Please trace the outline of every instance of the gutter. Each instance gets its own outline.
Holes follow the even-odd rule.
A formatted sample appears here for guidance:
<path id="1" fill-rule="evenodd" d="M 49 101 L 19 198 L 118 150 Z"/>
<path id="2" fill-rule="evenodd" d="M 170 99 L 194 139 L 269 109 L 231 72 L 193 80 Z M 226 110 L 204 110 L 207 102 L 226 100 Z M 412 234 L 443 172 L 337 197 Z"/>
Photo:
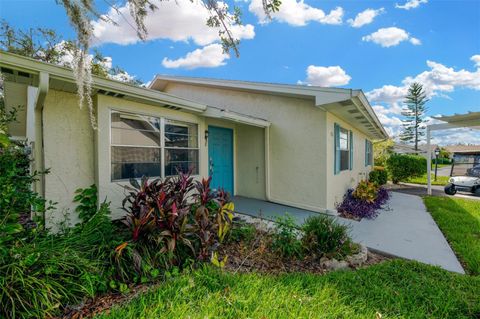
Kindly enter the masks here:
<path id="1" fill-rule="evenodd" d="M 32 143 L 33 145 L 33 166 L 35 171 L 40 172 L 45 172 L 45 166 L 44 140 L 43 129 L 43 115 L 44 103 L 49 90 L 49 80 L 50 78 L 49 73 L 43 72 L 39 72 L 39 81 L 37 93 L 34 103 L 33 118 L 32 118 L 34 130 L 34 134 Z M 35 184 L 35 191 L 45 199 L 45 176 L 41 175 L 39 179 Z M 43 220 L 46 220 L 45 212 L 43 212 Z"/>

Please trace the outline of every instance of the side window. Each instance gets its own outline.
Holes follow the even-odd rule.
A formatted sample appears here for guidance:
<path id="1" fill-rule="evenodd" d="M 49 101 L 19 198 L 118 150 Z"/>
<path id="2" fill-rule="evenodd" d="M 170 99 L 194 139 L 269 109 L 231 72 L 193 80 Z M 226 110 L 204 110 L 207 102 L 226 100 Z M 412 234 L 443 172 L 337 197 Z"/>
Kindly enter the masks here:
<path id="1" fill-rule="evenodd" d="M 342 171 L 351 169 L 351 164 L 352 144 L 353 134 L 349 131 L 347 129 L 343 128 L 336 123 L 334 126 L 334 139 L 335 137 L 334 145 L 335 159 L 334 163 L 335 168 L 334 173 L 337 174 Z"/>
<path id="2" fill-rule="evenodd" d="M 372 165 L 373 161 L 373 146 L 372 142 L 366 139 L 365 142 L 365 166 L 367 166 Z"/>

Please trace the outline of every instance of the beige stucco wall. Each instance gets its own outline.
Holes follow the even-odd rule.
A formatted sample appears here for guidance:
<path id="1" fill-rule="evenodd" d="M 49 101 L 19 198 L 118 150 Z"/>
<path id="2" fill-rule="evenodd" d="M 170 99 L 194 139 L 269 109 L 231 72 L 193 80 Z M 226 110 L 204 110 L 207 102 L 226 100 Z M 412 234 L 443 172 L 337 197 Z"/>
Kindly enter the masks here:
<path id="1" fill-rule="evenodd" d="M 96 132 L 91 129 L 87 109 L 79 110 L 75 94 L 50 90 L 45 101 L 44 115 L 45 167 L 51 169 L 51 173 L 45 177 L 45 194 L 47 199 L 58 202 L 54 215 L 49 217 L 48 226 L 64 220 L 62 213 L 70 212 L 74 224 L 77 220 L 72 199 L 76 189 L 96 183 L 99 189 L 99 200 L 110 200 L 114 219 L 120 217 L 125 213 L 121 210 L 121 202 L 125 196 L 123 186 L 129 182 L 111 182 L 110 153 L 110 110 L 116 110 L 161 117 L 198 124 L 199 148 L 199 177 L 208 175 L 208 149 L 204 134 L 209 125 L 228 127 L 234 129 L 234 172 L 235 194 L 254 198 L 267 199 L 265 173 L 265 130 L 229 121 L 207 118 L 200 115 L 143 104 L 103 95 L 95 96 L 99 128 Z M 168 91 L 197 101 L 266 119 L 272 123 L 269 132 L 269 157 L 271 193 L 271 200 L 299 207 L 316 210 L 333 209 L 346 190 L 365 177 L 370 168 L 364 166 L 364 136 L 353 127 L 332 115 L 313 106 L 313 101 L 269 95 L 193 87 L 171 86 Z M 333 175 L 333 126 L 335 122 L 354 132 L 354 169 Z"/>
<path id="2" fill-rule="evenodd" d="M 341 120 L 337 117 L 330 113 L 327 113 L 327 148 L 329 151 L 329 155 L 327 158 L 327 209 L 335 209 L 335 204 L 340 202 L 348 188 L 352 188 L 360 181 L 368 177 L 368 173 L 371 169 L 371 166 L 365 166 L 365 143 L 366 135 L 360 132 L 352 125 Z M 342 171 L 337 174 L 334 174 L 334 124 L 336 123 L 340 125 L 340 126 L 353 132 L 353 137 L 354 141 L 353 146 L 353 169 Z"/>
<path id="3" fill-rule="evenodd" d="M 126 213 L 120 208 L 125 195 L 124 187 L 129 181 L 111 181 L 110 112 L 115 110 L 166 118 L 198 124 L 199 148 L 199 173 L 195 178 L 208 177 L 208 150 L 204 134 L 209 124 L 234 129 L 234 155 L 235 193 L 240 195 L 265 199 L 265 165 L 263 129 L 234 123 L 229 121 L 207 118 L 194 114 L 138 103 L 103 95 L 95 96 L 95 103 L 97 111 L 98 131 L 91 129 L 87 109 L 79 110 L 76 94 L 50 90 L 46 98 L 43 117 L 44 125 L 44 144 L 45 167 L 50 169 L 50 173 L 45 176 L 45 198 L 57 202 L 56 209 L 49 214 L 47 223 L 48 227 L 55 229 L 57 224 L 64 221 L 66 214 L 73 225 L 79 221 L 75 211 L 76 204 L 72 201 L 76 189 L 87 187 L 94 183 L 98 186 L 100 202 L 105 199 L 111 203 L 112 218 L 119 218 Z"/>
<path id="4" fill-rule="evenodd" d="M 325 129 L 326 113 L 315 107 L 313 100 L 237 91 L 231 90 L 172 83 L 165 88 L 166 92 L 210 105 L 224 108 L 241 113 L 265 119 L 271 122 L 269 137 L 270 176 L 271 200 L 289 205 L 315 210 L 322 210 L 327 205 L 326 192 L 326 146 Z"/>
<path id="5" fill-rule="evenodd" d="M 236 177 L 236 194 L 242 196 L 266 200 L 265 189 L 265 142 L 264 129 L 245 125 L 236 125 L 236 168 L 237 172 Z"/>
<path id="6" fill-rule="evenodd" d="M 45 199 L 57 202 L 56 209 L 47 214 L 47 226 L 55 228 L 55 224 L 64 220 L 63 214 L 70 213 L 69 218 L 73 224 L 79 221 L 74 211 L 75 205 L 72 201 L 76 189 L 91 186 L 94 182 L 94 136 L 89 119 L 88 112 L 85 108 L 81 110 L 78 106 L 76 94 L 50 90 L 45 101 L 43 114 L 44 148 L 45 168 L 50 168 L 50 173 L 45 176 Z"/>
<path id="7" fill-rule="evenodd" d="M 16 121 L 9 123 L 8 128 L 10 135 L 17 137 L 26 137 L 26 121 L 27 99 L 27 85 L 25 84 L 10 82 L 5 80 L 4 85 L 5 102 L 6 110 L 9 111 L 16 107 L 17 111 L 16 116 Z"/>

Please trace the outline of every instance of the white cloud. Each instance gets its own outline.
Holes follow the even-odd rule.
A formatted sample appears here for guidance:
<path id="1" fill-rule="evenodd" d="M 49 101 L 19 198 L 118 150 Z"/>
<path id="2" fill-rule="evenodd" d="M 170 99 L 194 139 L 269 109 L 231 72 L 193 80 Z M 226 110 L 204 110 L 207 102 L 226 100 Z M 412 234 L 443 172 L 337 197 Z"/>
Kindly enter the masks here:
<path id="1" fill-rule="evenodd" d="M 224 53 L 221 45 L 216 43 L 215 43 L 193 51 L 188 53 L 186 56 L 175 60 L 164 58 L 162 62 L 162 65 L 167 68 L 178 68 L 193 69 L 203 67 L 211 68 L 221 66 L 226 64 L 225 60 L 229 59 L 229 55 Z"/>
<path id="2" fill-rule="evenodd" d="M 303 26 L 312 21 L 324 24 L 338 25 L 343 23 L 342 22 L 344 12 L 342 8 L 338 7 L 332 10 L 327 15 L 323 10 L 311 6 L 307 4 L 305 4 L 303 0 L 283 0 L 281 5 L 279 11 L 271 14 L 272 19 L 281 22 L 287 23 L 294 26 Z M 265 24 L 270 21 L 263 9 L 263 0 L 252 0 L 249 6 L 249 11 L 256 15 L 260 24 Z"/>
<path id="3" fill-rule="evenodd" d="M 392 112 L 387 108 L 381 105 L 374 105 L 372 106 L 379 120 L 385 128 L 390 137 L 394 137 L 398 136 L 402 131 L 403 127 L 403 123 L 399 116 Z"/>
<path id="4" fill-rule="evenodd" d="M 404 99 L 408 89 L 406 86 L 385 85 L 380 88 L 374 89 L 366 93 L 367 98 L 371 101 L 378 102 L 383 102 L 392 104 Z"/>
<path id="5" fill-rule="evenodd" d="M 478 144 L 480 139 L 480 132 L 479 130 L 464 128 L 456 128 L 458 129 L 441 130 L 432 132 L 432 137 L 431 144 L 448 145 L 455 145 L 460 143 L 463 144 Z"/>
<path id="6" fill-rule="evenodd" d="M 416 8 L 422 4 L 422 3 L 425 4 L 429 1 L 427 0 L 409 0 L 403 5 L 396 4 L 395 7 L 395 8 L 409 10 L 415 8 Z"/>
<path id="7" fill-rule="evenodd" d="M 118 81 L 123 82 L 133 82 L 136 78 L 136 76 L 131 75 L 125 71 L 118 72 L 118 71 L 113 72 L 113 63 L 112 57 L 107 56 L 102 59 L 104 60 L 98 62 L 105 70 L 107 73 L 107 78 Z M 72 64 L 74 60 L 74 53 L 70 47 L 71 46 L 66 46 L 66 41 L 61 41 L 54 46 L 59 50 L 65 53 L 60 59 L 59 64 L 66 67 L 72 68 Z M 94 57 L 92 54 L 89 54 L 87 58 L 90 61 L 92 61 Z"/>
<path id="8" fill-rule="evenodd" d="M 328 67 L 309 65 L 306 71 L 307 77 L 305 82 L 298 81 L 299 84 L 305 84 L 318 86 L 325 87 L 340 86 L 348 84 L 351 78 L 340 66 L 330 66 Z"/>
<path id="9" fill-rule="evenodd" d="M 410 37 L 409 41 L 414 45 L 421 45 L 421 41 L 419 39 L 412 37 Z"/>
<path id="10" fill-rule="evenodd" d="M 385 12 L 384 8 L 381 8 L 376 10 L 374 9 L 367 9 L 362 12 L 358 13 L 354 19 L 350 19 L 346 21 L 353 27 L 358 28 L 365 25 L 372 23 L 375 17 Z"/>
<path id="11" fill-rule="evenodd" d="M 404 30 L 400 28 L 394 27 L 387 28 L 381 28 L 375 32 L 374 32 L 369 35 L 362 37 L 362 40 L 368 42 L 373 42 L 382 46 L 383 47 L 388 47 L 395 46 L 399 44 L 403 41 L 409 40 L 413 44 L 418 46 L 421 42 L 417 39 L 412 37 Z"/>
<path id="12" fill-rule="evenodd" d="M 476 64 L 476 71 L 470 71 L 463 69 L 457 70 L 432 61 L 427 61 L 428 70 L 421 73 L 415 76 L 410 76 L 405 78 L 400 86 L 390 85 L 386 85 L 370 91 L 366 93 L 367 98 L 372 102 L 379 103 L 383 105 L 374 105 L 373 107 L 379 119 L 385 126 L 391 136 L 396 136 L 402 131 L 401 118 L 401 106 L 410 84 L 414 82 L 422 83 L 428 98 L 439 97 L 445 98 L 445 93 L 452 92 L 457 88 L 467 88 L 476 90 L 480 90 L 480 65 Z M 436 137 L 435 143 L 442 142 L 443 145 L 460 141 L 467 143 L 473 143 L 476 138 L 477 144 L 480 137 L 479 133 L 473 134 L 472 131 L 458 129 L 460 130 L 448 130 Z M 475 55 L 470 58 L 475 64 L 480 59 L 480 55 Z M 434 121 L 430 117 L 429 121 Z"/>
<path id="13" fill-rule="evenodd" d="M 403 99 L 407 92 L 408 86 L 414 82 L 418 82 L 422 84 L 428 97 L 439 96 L 444 93 L 452 92 L 457 88 L 468 88 L 476 90 L 480 90 L 480 66 L 476 65 L 477 69 L 474 71 L 470 71 L 463 69 L 457 71 L 452 68 L 433 61 L 427 61 L 426 64 L 430 69 L 415 76 L 406 77 L 402 82 L 402 86 L 385 85 L 380 88 L 375 89 L 366 93 L 369 100 L 376 102 L 382 102 L 390 104 L 396 103 L 400 103 Z M 475 62 L 476 55 L 470 59 Z"/>
<path id="14" fill-rule="evenodd" d="M 474 55 L 469 59 L 474 62 L 476 67 L 479 68 L 480 68 L 480 55 Z"/>
<path id="15" fill-rule="evenodd" d="M 208 10 L 198 1 L 183 0 L 169 1 L 152 0 L 158 9 L 152 12 L 150 11 L 145 19 L 145 23 L 148 33 L 147 40 L 164 39 L 169 39 L 175 41 L 192 41 L 197 44 L 203 46 L 219 41 L 218 33 L 219 29 L 209 27 L 205 24 L 209 16 Z M 105 43 L 114 43 L 124 45 L 133 44 L 140 41 L 134 28 L 135 24 L 129 12 L 129 7 L 127 3 L 126 5 L 118 8 L 118 12 L 112 8 L 108 13 L 109 18 L 118 24 L 118 26 L 112 25 L 112 23 L 101 20 L 92 21 L 94 40 L 94 45 L 99 45 Z M 254 27 L 250 23 L 242 26 L 236 25 L 230 25 L 233 35 L 239 39 L 251 39 L 255 37 Z"/>
<path id="16" fill-rule="evenodd" d="M 134 81 L 136 78 L 136 76 L 131 75 L 125 71 L 114 74 L 107 74 L 107 77 L 110 79 L 122 82 L 126 82 L 128 83 Z"/>

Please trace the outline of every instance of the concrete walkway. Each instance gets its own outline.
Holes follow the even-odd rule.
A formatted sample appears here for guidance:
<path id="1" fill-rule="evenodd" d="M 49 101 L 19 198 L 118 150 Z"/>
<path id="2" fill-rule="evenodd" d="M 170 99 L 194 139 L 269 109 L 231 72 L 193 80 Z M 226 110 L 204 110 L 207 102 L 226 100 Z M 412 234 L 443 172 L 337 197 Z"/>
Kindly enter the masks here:
<path id="1" fill-rule="evenodd" d="M 353 240 L 363 244 L 372 249 L 391 255 L 414 260 L 433 265 L 437 265 L 447 270 L 460 273 L 464 273 L 463 269 L 442 233 L 426 209 L 421 198 L 417 196 L 395 192 L 391 192 L 391 198 L 388 204 L 389 207 L 380 212 L 379 216 L 373 220 L 364 219 L 359 222 L 339 217 L 335 217 L 337 221 L 350 226 L 350 233 Z M 244 197 L 235 197 L 233 200 L 235 204 L 235 211 L 242 214 L 274 220 L 288 212 L 300 226 L 308 216 L 320 214 L 319 213 Z"/>

